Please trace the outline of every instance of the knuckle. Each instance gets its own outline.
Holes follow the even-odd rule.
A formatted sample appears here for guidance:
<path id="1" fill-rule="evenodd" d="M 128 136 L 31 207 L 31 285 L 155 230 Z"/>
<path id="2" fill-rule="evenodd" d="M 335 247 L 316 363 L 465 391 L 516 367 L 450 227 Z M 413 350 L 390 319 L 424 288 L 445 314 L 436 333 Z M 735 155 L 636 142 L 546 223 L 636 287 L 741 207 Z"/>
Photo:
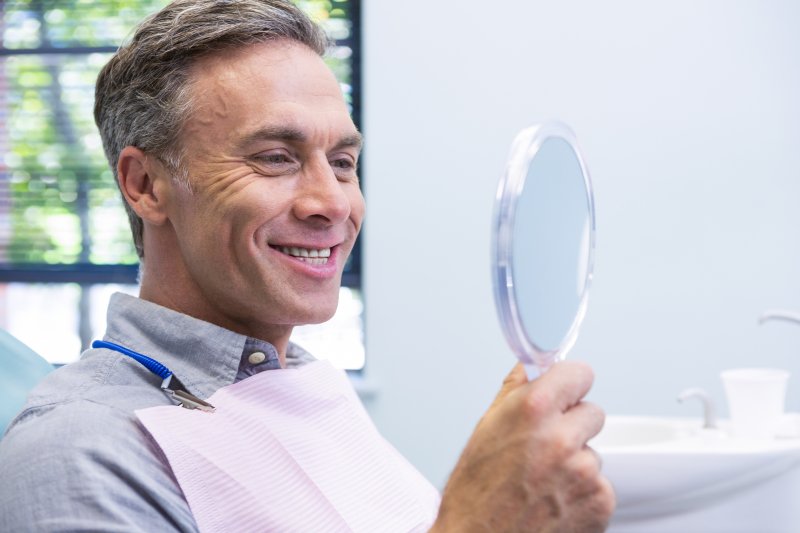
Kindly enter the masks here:
<path id="1" fill-rule="evenodd" d="M 584 438 L 591 439 L 601 432 L 605 424 L 606 415 L 603 409 L 597 405 L 583 401 L 571 409 L 577 415 L 575 419 L 576 428 L 580 426 L 579 428 L 584 436 Z"/>
<path id="2" fill-rule="evenodd" d="M 605 411 L 598 405 L 590 402 L 584 402 L 585 408 L 589 419 L 594 421 L 598 427 L 598 431 L 603 427 L 605 423 L 606 415 Z"/>
<path id="3" fill-rule="evenodd" d="M 599 484 L 600 474 L 600 467 L 598 459 L 593 453 L 586 451 L 577 457 L 573 467 L 573 474 L 581 484 Z"/>
<path id="4" fill-rule="evenodd" d="M 553 429 L 550 434 L 547 442 L 549 446 L 549 453 L 552 458 L 563 465 L 564 471 L 573 476 L 578 477 L 577 472 L 585 468 L 582 464 L 583 460 L 580 450 L 584 444 L 569 431 Z"/>
<path id="5" fill-rule="evenodd" d="M 566 434 L 558 433 L 552 436 L 550 441 L 551 447 L 551 453 L 557 458 L 568 459 L 572 452 L 574 445 Z"/>
<path id="6" fill-rule="evenodd" d="M 527 413 L 535 419 L 544 417 L 553 410 L 554 400 L 554 395 L 548 389 L 542 388 L 529 390 L 525 397 L 525 408 Z"/>

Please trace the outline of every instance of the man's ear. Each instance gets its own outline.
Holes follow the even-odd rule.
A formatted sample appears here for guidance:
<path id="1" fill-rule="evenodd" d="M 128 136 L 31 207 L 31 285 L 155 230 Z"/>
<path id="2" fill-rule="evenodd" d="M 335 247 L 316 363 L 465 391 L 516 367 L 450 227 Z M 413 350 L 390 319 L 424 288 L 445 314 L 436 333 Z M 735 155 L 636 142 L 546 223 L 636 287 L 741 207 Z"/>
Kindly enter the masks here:
<path id="1" fill-rule="evenodd" d="M 166 203 L 164 196 L 164 180 L 169 178 L 158 165 L 154 164 L 153 159 L 137 147 L 127 146 L 120 152 L 117 168 L 118 181 L 120 189 L 126 201 L 142 220 L 155 225 L 162 225 L 167 219 Z"/>

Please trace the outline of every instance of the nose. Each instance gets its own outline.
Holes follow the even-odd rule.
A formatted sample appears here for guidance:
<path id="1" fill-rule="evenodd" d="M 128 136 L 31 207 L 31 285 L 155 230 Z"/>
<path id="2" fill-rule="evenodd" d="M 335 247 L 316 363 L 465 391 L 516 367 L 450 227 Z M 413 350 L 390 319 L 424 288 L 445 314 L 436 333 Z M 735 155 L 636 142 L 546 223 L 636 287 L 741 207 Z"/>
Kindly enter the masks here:
<path id="1" fill-rule="evenodd" d="M 293 206 L 294 215 L 299 219 L 305 221 L 316 222 L 324 226 L 328 226 L 343 222 L 350 216 L 352 206 L 349 198 L 326 159 L 309 165 L 307 170 L 302 175 Z"/>

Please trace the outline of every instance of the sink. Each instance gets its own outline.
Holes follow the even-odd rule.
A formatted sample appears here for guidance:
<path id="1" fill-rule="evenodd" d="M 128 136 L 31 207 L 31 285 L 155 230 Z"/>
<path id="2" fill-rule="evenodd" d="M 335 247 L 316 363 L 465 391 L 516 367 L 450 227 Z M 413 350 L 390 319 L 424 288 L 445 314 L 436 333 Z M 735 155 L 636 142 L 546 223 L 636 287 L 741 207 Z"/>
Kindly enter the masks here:
<path id="1" fill-rule="evenodd" d="M 672 442 L 687 436 L 691 431 L 693 427 L 698 425 L 696 421 L 692 421 L 646 417 L 610 416 L 607 420 L 602 432 L 590 444 L 596 449 L 602 449 L 612 451 L 618 451 L 622 448 L 632 448 Z"/>
<path id="2" fill-rule="evenodd" d="M 609 529 L 611 533 L 704 532 L 796 532 L 800 523 L 800 507 L 796 503 L 800 497 L 800 435 L 788 433 L 786 438 L 752 441 L 730 438 L 728 421 L 720 421 L 720 429 L 703 429 L 700 419 L 682 418 L 609 416 L 602 432 L 589 443 L 602 457 L 604 472 L 614 486 L 617 496 L 617 508 Z"/>

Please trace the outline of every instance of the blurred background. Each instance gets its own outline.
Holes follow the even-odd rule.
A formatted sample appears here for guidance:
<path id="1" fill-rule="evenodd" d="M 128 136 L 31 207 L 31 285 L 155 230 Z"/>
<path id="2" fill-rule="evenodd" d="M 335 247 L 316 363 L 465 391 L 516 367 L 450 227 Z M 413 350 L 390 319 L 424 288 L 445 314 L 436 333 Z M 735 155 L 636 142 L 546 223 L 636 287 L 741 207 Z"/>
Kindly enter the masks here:
<path id="1" fill-rule="evenodd" d="M 787 409 L 800 411 L 800 328 L 787 323 L 756 324 L 765 308 L 800 309 L 800 149 L 800 6 L 790 1 L 675 0 L 668 2 L 607 1 L 387 2 L 301 2 L 339 38 L 330 60 L 341 81 L 366 140 L 362 171 L 368 214 L 360 250 L 348 273 L 337 323 L 298 333 L 318 355 L 341 354 L 340 365 L 357 371 L 367 407 L 382 433 L 440 488 L 473 428 L 514 362 L 496 320 L 489 268 L 493 200 L 511 140 L 518 130 L 540 120 L 559 119 L 573 126 L 594 182 L 597 217 L 596 269 L 586 319 L 570 358 L 589 361 L 597 375 L 591 398 L 612 414 L 699 415 L 699 406 L 677 404 L 675 396 L 690 385 L 706 388 L 726 415 L 719 371 L 740 366 L 774 366 L 791 370 Z M 133 22 L 163 2 L 29 1 L 4 2 L 0 80 L 0 211 L 2 324 L 49 358 L 78 357 L 82 339 L 100 335 L 107 295 L 122 285 L 135 292 L 135 262 L 126 224 L 91 121 L 91 85 L 96 72 Z M 102 11 L 102 23 L 68 10 L 89 6 Z M 74 53 L 50 50 L 32 52 L 38 47 L 75 48 Z M 58 126 L 65 113 L 75 126 Z"/>
<path id="2" fill-rule="evenodd" d="M 379 387 L 370 408 L 381 430 L 437 484 L 442 484 L 471 431 L 514 361 L 497 324 L 489 274 L 490 224 L 494 196 L 511 140 L 519 129 L 539 120 L 557 118 L 573 126 L 595 185 L 597 237 L 596 266 L 586 319 L 569 358 L 589 361 L 597 377 L 591 397 L 609 413 L 700 416 L 700 405 L 679 405 L 674 397 L 688 386 L 705 387 L 726 416 L 719 371 L 739 366 L 775 366 L 792 371 L 786 408 L 800 412 L 800 328 L 784 323 L 756 324 L 761 311 L 771 307 L 800 309 L 800 7 L 791 1 L 674 0 L 667 2 L 605 1 L 408 2 L 363 2 L 364 127 L 367 138 L 366 189 L 368 212 L 364 253 L 368 371 Z"/>

